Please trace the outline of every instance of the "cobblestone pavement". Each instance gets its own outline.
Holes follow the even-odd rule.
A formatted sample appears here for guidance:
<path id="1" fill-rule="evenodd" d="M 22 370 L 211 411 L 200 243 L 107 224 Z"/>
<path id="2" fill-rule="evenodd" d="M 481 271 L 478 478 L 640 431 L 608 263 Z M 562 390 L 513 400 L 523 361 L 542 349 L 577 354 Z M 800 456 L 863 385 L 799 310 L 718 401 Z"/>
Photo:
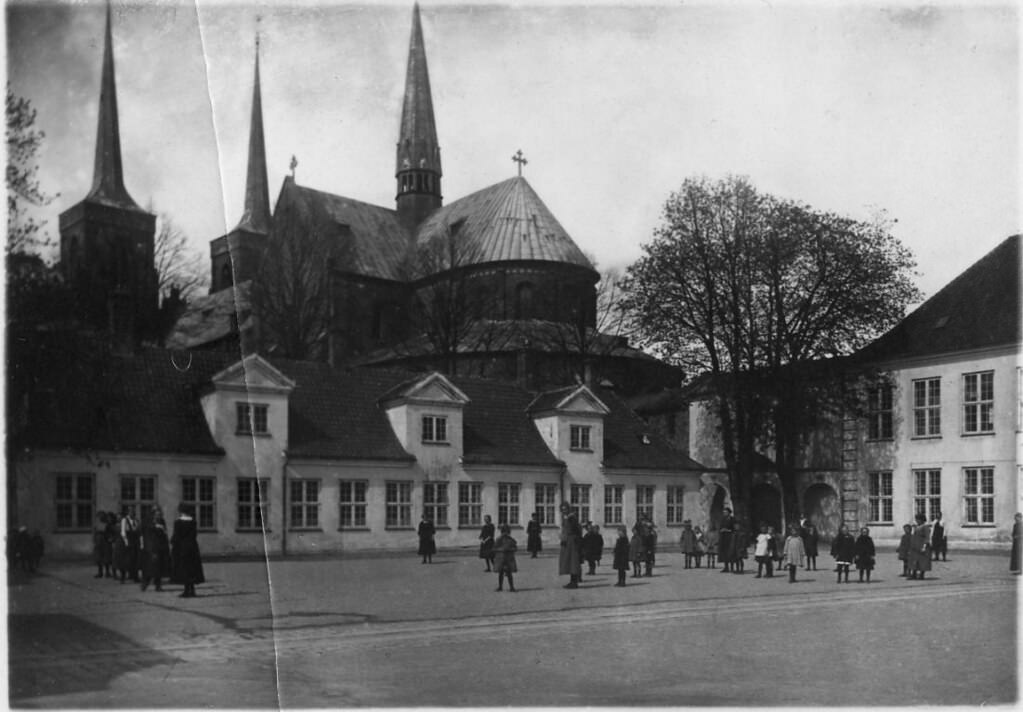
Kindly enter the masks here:
<path id="1" fill-rule="evenodd" d="M 496 576 L 484 573 L 480 559 L 443 553 L 429 566 L 411 557 L 311 559 L 206 563 L 208 582 L 194 599 L 179 599 L 180 586 L 143 592 L 135 585 L 94 578 L 88 565 L 49 562 L 35 577 L 17 573 L 9 578 L 9 697 L 13 707 L 270 707 L 470 705 L 735 704 L 817 704 L 1006 703 L 1016 699 L 1016 578 L 1008 575 L 1005 555 L 964 553 L 936 565 L 928 581 L 901 579 L 893 554 L 882 553 L 872 584 L 836 584 L 823 556 L 818 571 L 800 571 L 798 583 L 698 569 L 683 570 L 678 554 L 661 553 L 653 577 L 633 579 L 619 589 L 607 562 L 577 590 L 563 590 L 553 557 L 520 558 L 516 593 L 495 593 Z M 830 671 L 837 660 L 845 666 L 835 679 L 806 674 L 811 670 Z M 790 654 L 803 672 L 791 675 Z"/>

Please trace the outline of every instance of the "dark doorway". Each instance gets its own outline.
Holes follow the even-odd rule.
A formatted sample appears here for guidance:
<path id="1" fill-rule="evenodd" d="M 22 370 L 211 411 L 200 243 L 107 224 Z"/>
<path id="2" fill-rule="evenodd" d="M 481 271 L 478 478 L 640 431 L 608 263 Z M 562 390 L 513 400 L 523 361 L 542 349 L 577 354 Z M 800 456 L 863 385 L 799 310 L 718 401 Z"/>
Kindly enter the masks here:
<path id="1" fill-rule="evenodd" d="M 774 527 L 777 533 L 783 531 L 781 527 L 782 523 L 782 504 L 780 491 L 765 483 L 761 483 L 752 488 L 751 524 L 755 532 L 759 532 L 761 526 L 765 524 Z"/>
<path id="2" fill-rule="evenodd" d="M 816 483 L 808 488 L 804 494 L 804 513 L 808 520 L 815 526 L 822 541 L 831 541 L 837 533 L 842 520 L 841 506 L 839 496 L 833 488 L 823 483 Z"/>

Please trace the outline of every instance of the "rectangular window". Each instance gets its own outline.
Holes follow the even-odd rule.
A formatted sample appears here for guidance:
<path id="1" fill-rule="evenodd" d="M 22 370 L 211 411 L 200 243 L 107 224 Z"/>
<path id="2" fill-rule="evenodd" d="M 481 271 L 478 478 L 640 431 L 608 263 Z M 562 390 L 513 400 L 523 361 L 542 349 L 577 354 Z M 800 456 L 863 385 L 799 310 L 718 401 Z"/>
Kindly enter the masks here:
<path id="1" fill-rule="evenodd" d="M 914 416 L 914 437 L 928 437 L 940 435 L 940 378 L 913 380 Z"/>
<path id="2" fill-rule="evenodd" d="M 448 482 L 425 482 L 423 486 L 423 509 L 426 516 L 433 522 L 436 527 L 448 527 Z"/>
<path id="3" fill-rule="evenodd" d="M 994 525 L 994 468 L 985 467 L 983 468 L 964 468 L 965 523 L 971 525 Z"/>
<path id="4" fill-rule="evenodd" d="M 181 496 L 181 502 L 191 507 L 195 513 L 196 524 L 199 530 L 211 531 L 216 529 L 216 479 L 212 477 L 198 477 L 186 476 L 181 478 L 182 491 Z"/>
<path id="5" fill-rule="evenodd" d="M 422 442 L 427 443 L 447 443 L 447 417 L 443 416 L 422 416 Z"/>
<path id="6" fill-rule="evenodd" d="M 459 500 L 458 505 L 458 527 L 474 527 L 482 525 L 482 483 L 474 482 L 459 482 L 458 487 Z"/>
<path id="7" fill-rule="evenodd" d="M 556 484 L 544 483 L 537 483 L 535 486 L 535 510 L 538 515 L 538 520 L 541 526 L 554 526 L 558 523 L 556 518 L 557 510 L 557 505 L 558 489 Z"/>
<path id="8" fill-rule="evenodd" d="M 412 528 L 411 499 L 412 483 L 407 481 L 387 481 L 385 485 L 385 526 L 393 528 Z"/>
<path id="9" fill-rule="evenodd" d="M 570 425 L 570 449 L 575 450 L 591 450 L 590 436 L 591 426 Z"/>
<path id="10" fill-rule="evenodd" d="M 993 422 L 993 371 L 976 373 L 963 375 L 963 432 L 967 434 L 978 433 L 989 433 L 994 431 Z"/>
<path id="11" fill-rule="evenodd" d="M 572 509 L 576 511 L 579 522 L 583 524 L 590 520 L 590 507 L 591 503 L 590 496 L 591 485 L 574 484 L 570 486 L 570 498 L 569 502 Z"/>
<path id="12" fill-rule="evenodd" d="M 877 524 L 891 524 L 893 520 L 893 489 L 892 474 L 889 470 L 881 472 L 868 472 L 868 498 L 870 523 Z"/>
<path id="13" fill-rule="evenodd" d="M 923 514 L 929 521 L 933 521 L 941 510 L 941 469 L 930 469 L 928 470 L 914 470 L 914 510 L 916 514 Z"/>
<path id="14" fill-rule="evenodd" d="M 269 504 L 268 493 L 269 479 L 245 478 L 238 478 L 237 483 L 237 507 L 238 511 L 237 528 L 241 530 L 269 530 L 268 508 Z"/>
<path id="15" fill-rule="evenodd" d="M 268 434 L 268 405 L 264 404 L 251 404 L 247 402 L 236 402 L 237 427 L 236 430 L 237 434 L 259 434 L 263 435 Z"/>
<path id="16" fill-rule="evenodd" d="M 667 489 L 667 514 L 666 521 L 667 525 L 681 525 L 684 519 L 683 512 L 683 502 L 684 488 L 680 486 L 669 486 Z"/>
<path id="17" fill-rule="evenodd" d="M 498 488 L 498 524 L 507 524 L 511 526 L 520 526 L 520 493 L 521 485 L 517 483 L 499 483 Z"/>
<path id="18" fill-rule="evenodd" d="M 94 474 L 57 474 L 55 488 L 56 524 L 57 530 L 62 531 L 89 530 L 92 526 L 95 513 Z"/>
<path id="19" fill-rule="evenodd" d="M 290 480 L 290 528 L 295 529 L 315 529 L 319 527 L 319 516 L 318 518 L 320 484 L 318 480 Z"/>
<path id="20" fill-rule="evenodd" d="M 648 518 L 652 522 L 654 519 L 654 496 L 655 486 L 636 485 L 637 503 L 636 509 L 637 521 L 644 518 Z"/>
<path id="21" fill-rule="evenodd" d="M 624 485 L 605 485 L 604 490 L 604 522 L 605 526 L 611 526 L 624 524 L 623 515 Z"/>
<path id="22" fill-rule="evenodd" d="M 119 511 L 123 513 L 128 506 L 134 510 L 136 520 L 140 522 L 147 518 L 156 504 L 156 477 L 152 475 L 121 475 L 120 482 L 120 494 Z"/>
<path id="23" fill-rule="evenodd" d="M 339 524 L 341 529 L 361 529 L 367 527 L 366 513 L 367 509 L 367 496 L 368 482 L 360 480 L 339 480 Z"/>
<path id="24" fill-rule="evenodd" d="M 870 389 L 868 395 L 868 440 L 880 440 L 893 439 L 893 390 L 891 385 L 885 384 Z"/>

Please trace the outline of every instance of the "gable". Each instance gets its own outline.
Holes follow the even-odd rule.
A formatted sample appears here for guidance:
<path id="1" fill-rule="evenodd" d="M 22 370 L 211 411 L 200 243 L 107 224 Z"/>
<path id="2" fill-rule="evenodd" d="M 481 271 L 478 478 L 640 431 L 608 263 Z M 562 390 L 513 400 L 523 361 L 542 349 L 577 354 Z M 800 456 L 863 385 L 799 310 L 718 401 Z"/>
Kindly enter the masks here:
<path id="1" fill-rule="evenodd" d="M 295 387 L 295 382 L 282 373 L 257 354 L 252 354 L 239 361 L 213 376 L 211 380 L 217 389 L 286 394 Z"/>
<path id="2" fill-rule="evenodd" d="M 468 396 L 456 386 L 444 375 L 434 372 L 423 378 L 408 381 L 397 386 L 384 395 L 379 401 L 387 408 L 400 403 L 413 403 L 439 405 L 464 406 L 469 402 Z"/>
<path id="3" fill-rule="evenodd" d="M 570 413 L 574 415 L 587 414 L 597 416 L 602 415 L 606 415 L 609 411 L 608 407 L 585 386 L 581 386 L 558 406 L 558 410 L 566 413 Z"/>

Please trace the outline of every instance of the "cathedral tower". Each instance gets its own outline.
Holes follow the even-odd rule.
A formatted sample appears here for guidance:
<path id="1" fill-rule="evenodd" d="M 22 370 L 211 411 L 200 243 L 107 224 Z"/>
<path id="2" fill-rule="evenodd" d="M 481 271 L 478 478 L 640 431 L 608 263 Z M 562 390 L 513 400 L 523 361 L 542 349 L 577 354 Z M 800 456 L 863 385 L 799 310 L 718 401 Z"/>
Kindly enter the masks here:
<path id="1" fill-rule="evenodd" d="M 259 62 L 259 40 L 257 35 L 253 92 L 249 138 L 247 171 L 243 214 L 237 226 L 226 235 L 211 241 L 211 294 L 254 277 L 265 249 L 271 222 L 261 101 Z"/>
<path id="2" fill-rule="evenodd" d="M 409 229 L 416 227 L 425 217 L 442 205 L 440 148 L 438 142 L 418 2 L 414 6 L 403 106 L 397 152 L 396 178 L 397 182 L 397 209 L 402 222 Z"/>
<path id="3" fill-rule="evenodd" d="M 112 43 L 111 12 L 109 2 L 106 9 L 106 22 L 93 183 L 89 192 L 83 200 L 62 213 L 59 218 L 61 268 L 64 280 L 75 289 L 78 316 L 85 324 L 100 330 L 108 328 L 122 336 L 150 335 L 155 326 L 158 304 L 157 277 L 154 265 L 155 216 L 139 207 L 124 188 Z"/>

